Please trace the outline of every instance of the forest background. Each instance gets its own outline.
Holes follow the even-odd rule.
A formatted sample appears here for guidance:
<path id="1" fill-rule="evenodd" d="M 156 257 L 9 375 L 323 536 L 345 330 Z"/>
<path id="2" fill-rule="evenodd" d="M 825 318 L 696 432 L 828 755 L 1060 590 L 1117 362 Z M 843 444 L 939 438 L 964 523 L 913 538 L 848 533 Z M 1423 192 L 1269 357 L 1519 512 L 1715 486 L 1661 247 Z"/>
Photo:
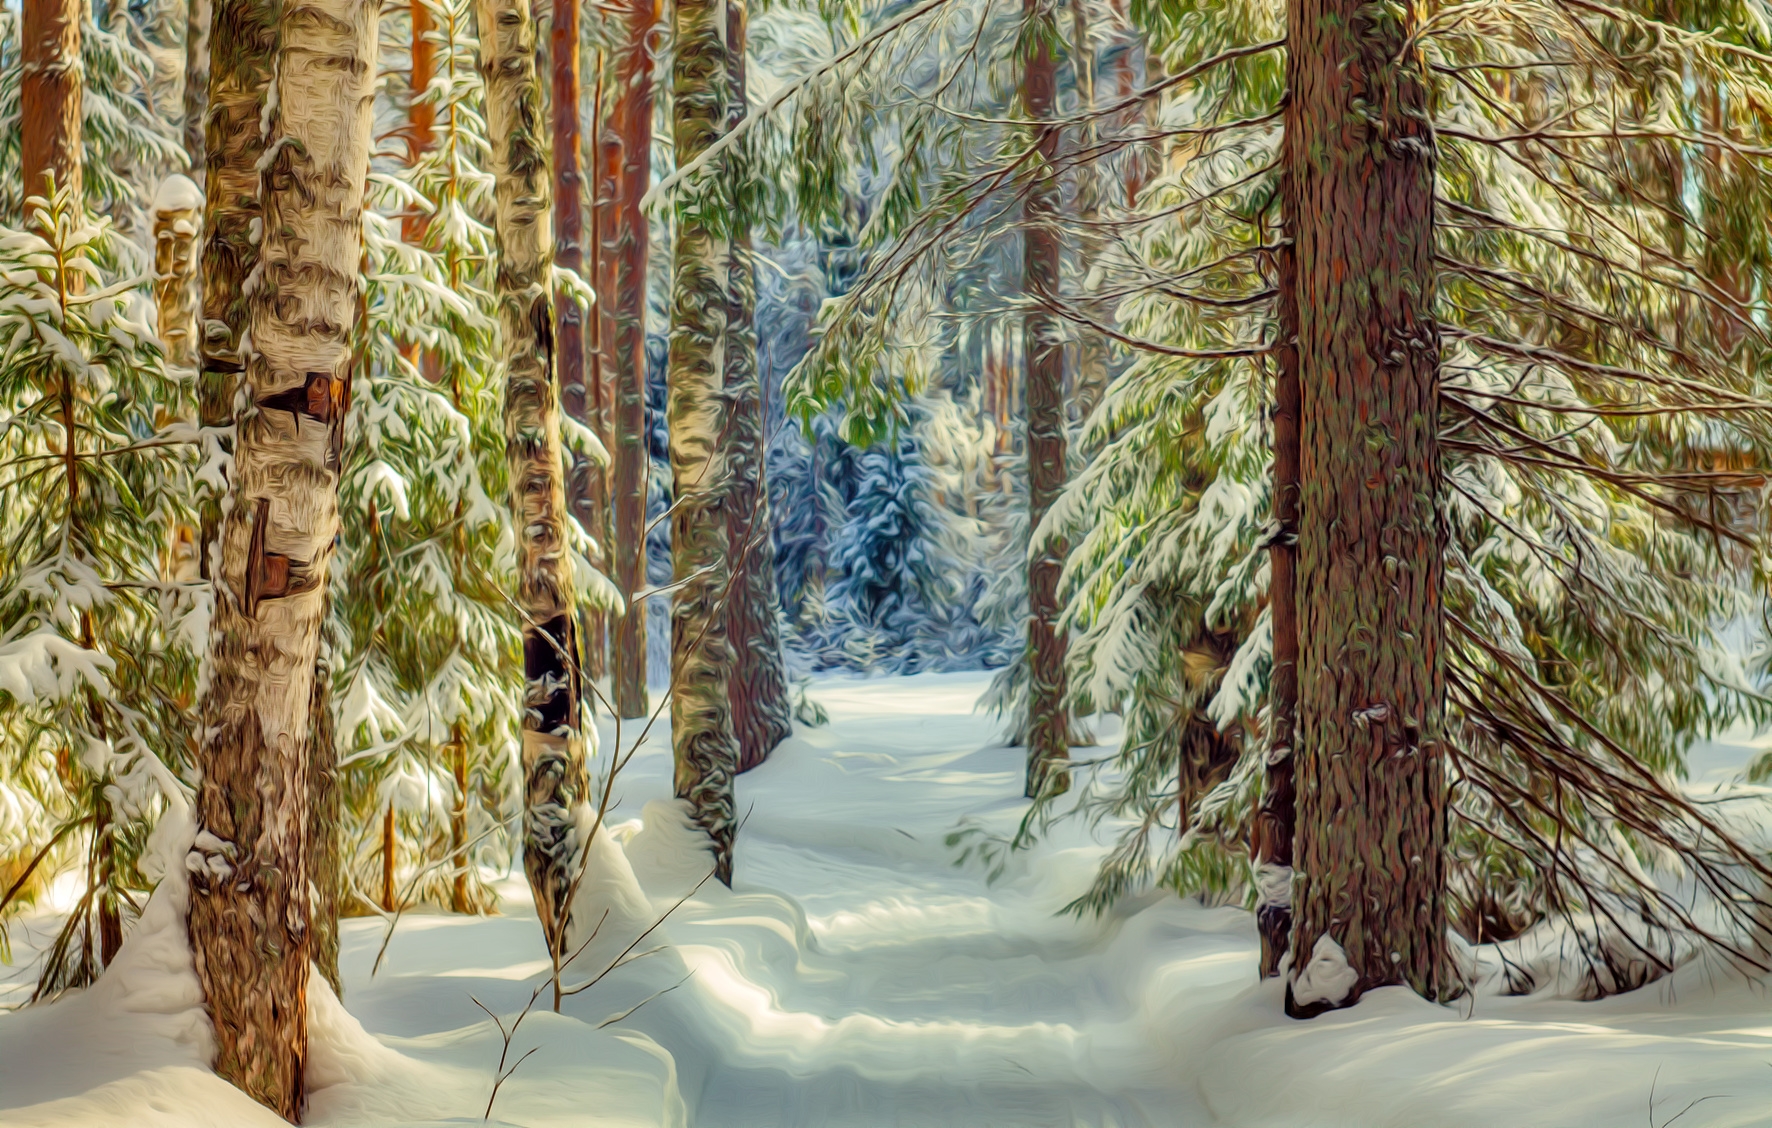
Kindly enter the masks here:
<path id="1" fill-rule="evenodd" d="M 170 864 L 193 874 L 192 937 L 230 1077 L 279 1110 L 299 1109 L 299 1061 L 225 1032 L 283 1023 L 272 1045 L 296 1046 L 300 1019 L 267 1017 L 326 957 L 338 914 L 494 908 L 484 874 L 522 861 L 556 962 L 619 764 L 669 708 L 679 794 L 711 841 L 714 877 L 731 882 L 732 778 L 819 711 L 797 686 L 815 671 L 1001 670 L 990 699 L 1028 759 L 1029 816 L 1009 839 L 956 829 L 956 856 L 1001 857 L 1067 816 L 1124 825 L 1078 913 L 1152 885 L 1250 906 L 1301 1016 L 1395 981 L 1449 999 L 1471 980 L 1470 946 L 1540 937 L 1508 972 L 1523 991 L 1576 963 L 1587 995 L 1637 987 L 1705 949 L 1760 967 L 1768 864 L 1732 819 L 1679 787 L 1684 749 L 1735 722 L 1768 720 L 1758 635 L 1765 607 L 1767 18 L 1760 5 L 1027 3 L 617 5 L 532 11 L 521 0 L 267 3 L 8 8 L 0 73 L 0 295 L 5 411 L 0 913 L 18 912 L 70 867 L 85 885 L 40 971 L 40 998 L 93 982 Z M 235 958 L 263 938 L 225 926 L 236 898 L 285 956 L 248 971 Z M 1087 758 L 1089 716 L 1120 712 L 1128 737 L 1112 757 Z M 589 712 L 624 718 L 613 749 L 589 748 Z M 234 884 L 248 841 L 273 881 Z M 242 800 L 282 795 L 294 822 Z"/>

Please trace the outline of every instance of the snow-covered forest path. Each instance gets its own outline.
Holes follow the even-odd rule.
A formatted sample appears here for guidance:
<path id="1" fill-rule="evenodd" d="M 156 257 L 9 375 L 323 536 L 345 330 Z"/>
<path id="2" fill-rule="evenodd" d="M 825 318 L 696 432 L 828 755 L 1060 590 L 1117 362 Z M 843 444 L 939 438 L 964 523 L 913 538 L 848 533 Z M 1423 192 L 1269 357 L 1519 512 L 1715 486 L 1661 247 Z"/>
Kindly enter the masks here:
<path id="1" fill-rule="evenodd" d="M 740 833 L 733 894 L 706 886 L 662 928 L 671 947 L 568 1003 L 568 1013 L 595 1023 L 687 975 L 688 981 L 618 1025 L 670 1054 L 688 1122 L 700 1126 L 940 1124 L 1131 1125 L 1208 1123 L 1211 1117 L 1176 1108 L 1172 1069 L 1153 1048 L 1169 1041 L 1150 1028 L 1148 959 L 1169 963 L 1188 948 L 1229 994 L 1249 986 L 1245 930 L 1237 914 L 1196 914 L 1189 936 L 1153 916 L 1127 929 L 1055 915 L 1092 871 L 1097 851 L 1075 848 L 1014 857 L 994 883 L 976 861 L 957 868 L 947 838 L 961 823 L 1007 834 L 1021 812 L 1022 751 L 996 745 L 997 723 L 972 709 L 989 678 L 955 675 L 819 683 L 813 698 L 832 715 L 829 726 L 806 730 L 739 782 Z M 512 905 L 506 922 L 411 917 L 400 925 L 378 976 L 368 976 L 382 932 L 373 920 L 346 925 L 347 1004 L 369 1030 L 406 1037 L 483 1021 L 467 993 L 506 1013 L 519 1009 L 542 963 L 532 917 Z M 665 842 L 648 833 L 628 842 L 628 853 L 653 902 L 666 908 L 700 876 L 690 840 Z M 501 1093 L 499 1110 L 517 1124 L 528 1101 L 566 1080 L 571 1052 L 536 1031 L 540 1050 Z M 668 743 L 656 731 L 622 778 L 616 824 L 669 793 Z M 654 805 L 647 821 L 669 815 Z"/>
<path id="2" fill-rule="evenodd" d="M 963 824 L 1007 834 L 1020 814 L 1021 752 L 995 745 L 996 723 L 973 710 L 987 675 L 815 682 L 832 724 L 805 730 L 738 784 L 742 829 L 734 891 L 706 884 L 635 950 L 664 946 L 547 1013 L 545 996 L 511 1041 L 507 1063 L 534 1049 L 496 1095 L 491 1122 L 527 1126 L 930 1126 L 1026 1128 L 1235 1126 L 1659 1128 L 1695 1100 L 1681 1127 L 1772 1123 L 1772 1007 L 1761 984 L 1699 966 L 1630 996 L 1599 1003 L 1489 998 L 1436 1008 L 1399 989 L 1374 992 L 1356 1008 L 1298 1024 L 1280 1017 L 1276 988 L 1256 985 L 1254 932 L 1246 914 L 1151 894 L 1096 922 L 1055 913 L 1087 883 L 1103 848 L 1079 825 L 1011 860 L 995 883 L 975 861 L 957 868 L 946 837 Z M 503 1042 L 476 998 L 510 1025 L 548 966 L 522 883 L 504 885 L 505 915 L 485 919 L 416 912 L 402 917 L 375 971 L 386 928 L 374 917 L 344 922 L 345 1011 L 321 988 L 314 992 L 308 1125 L 481 1123 Z M 0 1016 L 0 1125 L 271 1126 L 281 1123 L 206 1070 L 194 977 L 148 920 L 98 988 L 50 1006 Z M 589 899 L 612 914 L 582 963 L 595 973 L 705 874 L 705 855 L 670 803 L 668 743 L 657 731 L 624 776 L 605 888 Z"/>

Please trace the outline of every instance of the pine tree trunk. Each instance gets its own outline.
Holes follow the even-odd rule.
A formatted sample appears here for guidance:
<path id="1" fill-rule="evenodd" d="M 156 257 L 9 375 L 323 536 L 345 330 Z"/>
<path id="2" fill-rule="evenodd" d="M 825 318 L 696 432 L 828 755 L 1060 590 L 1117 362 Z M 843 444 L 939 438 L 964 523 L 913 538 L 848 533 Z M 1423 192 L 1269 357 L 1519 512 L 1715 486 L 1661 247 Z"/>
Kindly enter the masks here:
<path id="1" fill-rule="evenodd" d="M 1437 518 L 1439 350 L 1434 311 L 1434 141 L 1428 117 L 1428 94 L 1410 9 L 1373 7 L 1360 0 L 1290 0 L 1288 82 L 1283 155 L 1295 223 L 1301 402 L 1298 589 L 1297 860 L 1289 1012 L 1299 1015 L 1354 1003 L 1367 988 L 1402 983 L 1433 999 L 1453 987 L 1447 964 L 1443 853 L 1446 813 L 1442 742 L 1442 566 Z"/>
<path id="2" fill-rule="evenodd" d="M 552 151 L 554 155 L 553 199 L 556 263 L 583 277 L 586 269 L 583 186 L 580 157 L 582 144 L 581 96 L 580 0 L 552 0 L 550 42 Z M 558 370 L 562 407 L 568 415 L 600 436 L 604 433 L 599 382 L 587 368 L 585 311 L 563 290 L 555 298 Z M 606 497 L 602 469 L 587 459 L 573 458 L 568 483 L 574 517 L 597 541 L 604 542 L 602 513 Z M 586 615 L 581 643 L 592 678 L 599 674 L 597 652 L 602 642 L 596 615 Z"/>
<path id="3" fill-rule="evenodd" d="M 450 768 L 455 785 L 455 798 L 450 812 L 451 879 L 451 911 L 466 914 L 476 909 L 469 896 L 468 817 L 469 780 L 467 735 L 464 723 L 458 720 L 453 723 L 448 747 Z"/>
<path id="4" fill-rule="evenodd" d="M 1300 399 L 1296 268 L 1290 216 L 1284 216 L 1280 243 L 1275 249 L 1278 318 L 1272 430 L 1274 527 L 1269 531 L 1269 599 L 1273 660 L 1269 697 L 1269 726 L 1263 795 L 1257 813 L 1251 848 L 1258 888 L 1256 916 L 1261 943 L 1261 977 L 1275 977 L 1291 940 L 1294 845 L 1296 831 L 1295 742 L 1298 646 L 1296 584 L 1299 502 L 1299 447 Z"/>
<path id="5" fill-rule="evenodd" d="M 435 27 L 427 0 L 413 0 L 409 5 L 410 31 L 411 35 L 408 79 L 407 138 L 411 163 L 415 163 L 435 145 L 436 103 L 422 97 L 436 76 L 436 44 L 430 39 Z M 410 245 L 420 245 L 428 228 L 428 215 L 413 207 L 401 220 L 401 240 Z"/>
<path id="6" fill-rule="evenodd" d="M 190 160 L 191 175 L 200 183 L 204 181 L 206 166 L 206 118 L 209 101 L 212 0 L 189 0 L 185 33 L 186 72 L 182 100 L 182 131 L 185 148 Z"/>
<path id="7" fill-rule="evenodd" d="M 48 188 L 46 174 L 52 174 L 57 190 L 72 185 L 75 192 L 81 192 L 82 138 L 81 0 L 26 0 L 22 3 L 20 104 L 21 108 L 21 166 L 26 196 L 44 196 Z"/>
<path id="8" fill-rule="evenodd" d="M 1074 147 L 1084 153 L 1094 152 L 1101 141 L 1096 109 L 1097 68 L 1089 21 L 1090 0 L 1071 0 L 1073 32 L 1071 43 L 1072 61 L 1079 112 L 1090 117 L 1075 134 Z M 1072 387 L 1067 407 L 1068 421 L 1079 429 L 1105 395 L 1110 375 L 1109 339 L 1092 328 L 1078 327 L 1075 351 L 1076 363 L 1071 375 Z M 1101 199 L 1100 182 L 1089 168 L 1077 180 L 1073 209 L 1083 220 L 1077 248 L 1078 271 L 1086 277 L 1092 264 L 1101 256 L 1103 242 L 1098 227 Z"/>
<path id="9" fill-rule="evenodd" d="M 381 832 L 381 859 L 382 863 L 380 905 L 385 912 L 394 912 L 398 906 L 396 882 L 398 842 L 397 837 L 396 811 L 391 799 L 383 814 Z"/>
<path id="10" fill-rule="evenodd" d="M 730 710 L 729 674 L 734 662 L 724 614 L 730 585 L 729 520 L 730 469 L 724 463 L 726 408 L 723 376 L 726 293 L 727 233 L 717 227 L 722 177 L 703 175 L 679 189 L 673 262 L 673 301 L 667 378 L 669 443 L 675 507 L 672 522 L 673 592 L 672 611 L 672 713 L 676 795 L 689 802 L 694 820 L 713 840 L 715 875 L 730 885 L 734 816 L 733 783 L 738 751 Z M 680 169 L 698 157 L 723 131 L 729 82 L 724 54 L 725 14 L 722 0 L 678 0 L 675 6 L 673 96 L 675 161 Z"/>
<path id="11" fill-rule="evenodd" d="M 731 561 L 736 572 L 728 599 L 727 623 L 731 649 L 744 659 L 734 663 L 729 689 L 734 731 L 739 747 L 737 770 L 742 773 L 760 764 L 792 731 L 777 612 L 774 549 L 768 512 L 765 424 L 762 411 L 755 324 L 755 265 L 745 196 L 742 146 L 733 147 L 725 178 L 733 195 L 732 214 L 736 226 L 728 266 L 724 386 L 730 404 L 725 436 L 731 490 L 728 515 Z M 726 0 L 726 47 L 730 93 L 726 129 L 734 129 L 747 113 L 746 69 L 747 13 L 745 0 Z"/>
<path id="12" fill-rule="evenodd" d="M 569 892 L 579 848 L 572 815 L 589 790 L 579 706 L 579 668 L 572 566 L 565 535 L 566 494 L 562 459 L 559 386 L 556 379 L 551 274 L 554 248 L 548 150 L 535 60 L 537 31 L 528 0 L 475 0 L 497 208 L 499 318 L 508 370 L 504 409 L 513 524 L 518 533 L 518 604 L 523 620 L 526 707 L 522 731 L 522 759 L 526 784 L 525 870 L 549 947 L 558 954 L 565 942 Z"/>
<path id="13" fill-rule="evenodd" d="M 630 611 L 614 620 L 611 636 L 612 687 L 615 710 L 624 719 L 647 715 L 646 665 L 647 641 L 645 605 L 633 606 L 633 597 L 645 586 L 645 536 L 649 455 L 644 431 L 647 366 L 645 332 L 649 238 L 649 222 L 640 205 L 651 180 L 653 108 L 653 62 L 648 42 L 658 20 L 657 0 L 628 0 L 621 10 L 621 40 L 615 66 L 615 99 L 600 139 L 598 165 L 599 286 L 605 371 L 613 392 L 612 577 Z"/>
<path id="14" fill-rule="evenodd" d="M 1030 302 L 1023 322 L 1030 534 L 1035 531 L 1062 489 L 1066 478 L 1066 455 L 1063 348 L 1054 314 L 1043 302 L 1058 294 L 1060 245 L 1056 222 L 1059 189 L 1050 169 L 1057 152 L 1058 130 L 1035 126 L 1039 154 L 1024 209 L 1023 283 Z M 1036 555 L 1030 553 L 1027 576 L 1029 618 L 1027 630 L 1028 698 L 1026 795 L 1032 797 L 1047 791 L 1062 792 L 1068 788 L 1069 720 L 1066 704 L 1065 639 L 1058 622 L 1062 611 L 1057 588 L 1065 547 L 1055 539 Z M 1048 34 L 1040 34 L 1025 64 L 1021 94 L 1026 117 L 1034 123 L 1050 119 L 1054 108 L 1055 71 Z M 1026 14 L 1050 32 L 1051 17 L 1038 0 L 1026 0 Z"/>
<path id="15" fill-rule="evenodd" d="M 274 107 L 267 129 L 275 143 L 263 170 L 263 222 L 258 275 L 248 297 L 252 346 L 244 374 L 253 405 L 239 414 L 229 509 L 224 520 L 211 635 L 211 681 L 203 702 L 204 733 L 189 922 L 196 967 L 215 1029 L 217 1072 L 289 1120 L 301 1114 L 306 1043 L 306 983 L 314 942 L 310 893 L 310 725 L 328 568 L 338 527 L 337 487 L 360 277 L 362 200 L 368 166 L 377 40 L 377 5 L 366 0 L 289 0 L 280 18 Z"/>

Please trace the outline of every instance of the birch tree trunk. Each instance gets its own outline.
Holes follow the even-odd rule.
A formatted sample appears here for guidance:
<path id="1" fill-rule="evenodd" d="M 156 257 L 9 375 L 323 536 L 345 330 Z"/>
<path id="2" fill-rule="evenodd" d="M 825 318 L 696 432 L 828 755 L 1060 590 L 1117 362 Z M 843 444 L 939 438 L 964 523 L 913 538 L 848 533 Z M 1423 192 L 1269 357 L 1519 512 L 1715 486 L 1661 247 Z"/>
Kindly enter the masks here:
<path id="1" fill-rule="evenodd" d="M 198 368 L 198 239 L 202 219 L 203 195 L 194 183 L 182 174 L 171 174 L 162 181 L 153 200 L 155 248 L 154 294 L 158 317 L 157 332 L 167 349 L 167 363 L 184 371 Z M 195 583 L 200 577 L 200 529 L 182 519 L 172 525 L 162 576 L 175 583 Z"/>
<path id="2" fill-rule="evenodd" d="M 81 0 L 26 0 L 22 3 L 20 104 L 21 108 L 21 168 L 24 179 L 24 196 L 43 196 L 47 190 L 46 175 L 52 175 L 57 189 L 71 185 L 77 194 L 81 191 L 82 157 Z"/>
<path id="3" fill-rule="evenodd" d="M 1272 631 L 1273 668 L 1270 676 L 1268 748 L 1265 761 L 1264 789 L 1254 825 L 1251 855 L 1255 865 L 1258 896 L 1256 915 L 1261 945 L 1261 978 L 1276 976 L 1291 940 L 1294 843 L 1296 833 L 1295 734 L 1298 685 L 1298 638 L 1296 578 L 1298 549 L 1300 400 L 1296 266 L 1292 235 L 1293 221 L 1288 214 L 1282 218 L 1281 240 L 1275 250 L 1278 320 L 1272 429 L 1274 526 L 1269 535 L 1269 608 Z M 1288 192 L 1282 188 L 1281 200 L 1289 205 Z"/>
<path id="4" fill-rule="evenodd" d="M 1414 11 L 1351 0 L 1289 0 L 1288 79 L 1282 158 L 1290 186 L 1287 214 L 1295 218 L 1300 400 L 1300 474 L 1298 575 L 1297 876 L 1288 1012 L 1300 1016 L 1354 1003 L 1369 988 L 1402 983 L 1433 999 L 1452 987 L 1447 958 L 1444 859 L 1446 801 L 1442 746 L 1442 566 L 1437 515 L 1439 348 L 1434 311 L 1434 142 Z"/>
<path id="5" fill-rule="evenodd" d="M 651 180 L 653 108 L 653 62 L 648 42 L 658 22 L 657 0 L 626 0 L 621 9 L 620 44 L 615 62 L 614 101 L 599 141 L 597 175 L 599 270 L 598 289 L 604 353 L 603 368 L 612 389 L 612 577 L 629 610 L 611 625 L 612 700 L 619 717 L 632 719 L 647 716 L 646 663 L 647 639 L 645 607 L 631 602 L 645 584 L 647 487 L 650 467 L 645 431 L 646 358 L 645 333 L 649 238 L 649 222 L 640 205 Z"/>
<path id="6" fill-rule="evenodd" d="M 556 380 L 551 270 L 554 254 L 548 152 L 536 64 L 536 26 L 527 0 L 476 0 L 475 9 L 495 186 L 499 317 L 508 368 L 504 412 L 513 522 L 518 538 L 518 604 L 523 620 L 526 708 L 522 728 L 522 757 L 526 786 L 524 867 L 550 949 L 558 955 L 565 941 L 572 868 L 579 851 L 572 810 L 584 801 L 589 790 L 579 706 L 579 673 L 572 566 L 565 535 L 566 499 L 560 432 L 560 399 Z"/>
<path id="7" fill-rule="evenodd" d="M 735 573 L 728 599 L 727 620 L 730 643 L 736 656 L 729 687 L 734 732 L 738 745 L 737 772 L 757 767 L 792 730 L 778 619 L 774 545 L 770 527 L 766 478 L 766 451 L 755 325 L 755 266 L 750 225 L 749 175 L 742 144 L 729 150 L 725 177 L 731 197 L 732 234 L 728 268 L 724 384 L 730 407 L 725 434 L 731 491 L 728 510 L 730 555 Z M 726 47 L 730 94 L 726 129 L 735 129 L 747 113 L 746 65 L 747 11 L 745 0 L 726 0 Z"/>
<path id="8" fill-rule="evenodd" d="M 1034 138 L 1039 150 L 1024 208 L 1024 287 L 1030 303 L 1023 320 L 1030 536 L 1058 497 L 1066 478 L 1063 348 L 1055 315 L 1042 303 L 1058 294 L 1060 245 L 1056 222 L 1059 189 L 1051 169 L 1060 137 L 1054 127 L 1035 126 Z M 1026 796 L 1068 789 L 1069 719 L 1066 706 L 1065 639 L 1058 622 L 1062 611 L 1057 588 L 1065 548 L 1061 541 L 1051 541 L 1037 554 L 1030 553 L 1027 577 L 1029 620 L 1027 630 L 1028 700 Z M 1051 51 L 1052 17 L 1039 0 L 1026 0 L 1025 13 L 1042 26 L 1024 69 L 1021 94 L 1025 116 L 1034 123 L 1051 119 L 1054 106 L 1056 72 Z"/>
<path id="9" fill-rule="evenodd" d="M 668 426 L 675 509 L 672 520 L 673 592 L 672 611 L 672 713 L 676 795 L 689 802 L 694 820 L 712 839 L 716 877 L 730 886 L 734 815 L 733 782 L 738 752 L 730 709 L 730 674 L 735 658 L 728 639 L 726 605 L 730 582 L 729 519 L 730 469 L 725 463 L 724 336 L 727 312 L 726 271 L 729 248 L 720 177 L 703 175 L 682 186 L 676 201 L 672 313 L 668 366 Z M 673 125 L 676 165 L 683 168 L 707 149 L 724 129 L 729 82 L 726 65 L 724 4 L 719 0 L 677 0 L 674 11 Z"/>
<path id="10" fill-rule="evenodd" d="M 248 290 L 251 348 L 246 355 L 245 386 L 252 402 L 238 416 L 235 456 L 216 583 L 197 808 L 199 832 L 188 862 L 192 877 L 189 925 L 195 964 L 215 1030 L 217 1072 L 289 1120 L 301 1115 L 306 1048 L 306 985 L 313 944 L 309 873 L 311 716 L 327 574 L 338 526 L 337 487 L 362 252 L 361 213 L 370 146 L 378 6 L 368 0 L 288 0 L 281 13 L 273 108 L 263 169 L 261 262 Z"/>
<path id="11" fill-rule="evenodd" d="M 167 363 L 182 369 L 194 369 L 198 363 L 198 316 L 197 241 L 201 225 L 203 196 L 193 181 L 179 173 L 164 178 L 154 197 L 155 272 L 154 293 L 158 316 L 157 333 L 167 349 Z"/>

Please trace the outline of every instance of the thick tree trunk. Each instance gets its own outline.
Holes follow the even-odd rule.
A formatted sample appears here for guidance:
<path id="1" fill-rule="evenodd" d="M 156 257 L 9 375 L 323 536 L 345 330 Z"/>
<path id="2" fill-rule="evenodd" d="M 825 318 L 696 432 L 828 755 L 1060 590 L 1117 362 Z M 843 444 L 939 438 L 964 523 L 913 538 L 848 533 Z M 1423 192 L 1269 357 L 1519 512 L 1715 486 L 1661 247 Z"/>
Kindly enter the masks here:
<path id="1" fill-rule="evenodd" d="M 778 623 L 773 540 L 771 536 L 766 483 L 766 450 L 755 329 L 755 268 L 741 145 L 734 147 L 725 178 L 732 195 L 732 215 L 736 224 L 728 264 L 724 386 L 730 404 L 725 436 L 730 483 L 729 542 L 734 575 L 727 608 L 728 639 L 736 656 L 729 687 L 734 732 L 739 746 L 738 772 L 760 765 L 792 729 Z M 726 129 L 734 129 L 747 113 L 746 67 L 747 15 L 745 0 L 726 0 L 726 47 L 730 88 Z"/>
<path id="2" fill-rule="evenodd" d="M 676 794 L 689 802 L 694 820 L 713 840 L 715 875 L 730 885 L 734 816 L 733 783 L 738 751 L 730 710 L 729 677 L 734 662 L 725 614 L 730 584 L 729 520 L 730 470 L 725 464 L 726 404 L 723 375 L 728 245 L 725 231 L 717 226 L 722 177 L 703 175 L 679 189 L 673 262 L 673 296 L 668 368 L 668 421 L 675 510 L 672 521 L 673 592 L 672 613 L 672 712 Z M 723 131 L 729 87 L 724 46 L 725 14 L 722 0 L 678 0 L 675 6 L 673 92 L 675 160 L 681 168 L 699 156 Z"/>
<path id="3" fill-rule="evenodd" d="M 81 192 L 82 138 L 81 0 L 25 0 L 22 6 L 20 103 L 21 107 L 21 165 L 26 196 L 45 196 L 48 185 L 45 175 L 52 175 L 57 190 L 72 185 L 75 192 Z"/>
<path id="4" fill-rule="evenodd" d="M 1278 976 L 1281 960 L 1290 943 L 1292 927 L 1292 887 L 1296 817 L 1295 761 L 1294 757 L 1297 698 L 1298 627 L 1295 578 L 1298 548 L 1300 399 L 1296 267 L 1290 216 L 1283 217 L 1281 241 L 1275 250 L 1278 319 L 1272 426 L 1274 526 L 1269 533 L 1270 584 L 1269 597 L 1273 661 L 1269 697 L 1269 725 L 1264 790 L 1255 822 L 1251 852 L 1256 869 L 1258 896 L 1256 915 L 1261 944 L 1261 977 Z"/>
<path id="5" fill-rule="evenodd" d="M 615 61 L 614 102 L 600 136 L 597 176 L 600 314 L 605 373 L 612 390 L 613 473 L 611 554 L 614 581 L 630 611 L 614 620 L 611 636 L 612 690 L 616 712 L 625 719 L 647 715 L 646 664 L 647 640 L 645 607 L 631 602 L 645 584 L 645 535 L 649 457 L 644 431 L 647 366 L 645 336 L 649 222 L 640 205 L 651 180 L 653 105 L 653 62 L 648 43 L 658 19 L 657 0 L 627 0 L 621 10 L 620 49 Z"/>
<path id="6" fill-rule="evenodd" d="M 526 687 L 521 751 L 526 784 L 525 869 L 549 947 L 558 954 L 565 942 L 570 890 L 579 845 L 572 815 L 589 791 L 579 704 L 580 681 L 572 566 L 565 535 L 566 494 L 562 460 L 559 387 L 556 379 L 551 271 L 554 250 L 548 148 L 536 62 L 536 26 L 527 0 L 475 0 L 495 189 L 499 267 L 496 284 L 507 373 L 504 412 L 513 522 L 518 535 L 518 604 L 522 618 Z"/>
<path id="7" fill-rule="evenodd" d="M 1060 238 L 1055 225 L 1059 188 L 1050 170 L 1058 145 L 1058 130 L 1035 125 L 1039 156 L 1025 203 L 1023 283 L 1030 304 L 1024 316 L 1023 331 L 1030 533 L 1037 529 L 1066 481 L 1066 453 L 1063 350 L 1056 317 L 1045 303 L 1058 294 Z M 1068 789 L 1069 719 L 1066 704 L 1065 639 L 1058 622 L 1062 610 L 1057 588 L 1065 547 L 1056 539 L 1029 557 L 1027 579 L 1029 618 L 1027 630 L 1028 699 L 1026 795 Z M 1023 74 L 1021 94 L 1025 116 L 1036 123 L 1053 117 L 1056 74 L 1048 36 L 1042 34 L 1028 57 Z M 1041 0 L 1026 0 L 1027 17 L 1050 25 L 1051 15 L 1041 9 Z"/>
<path id="8" fill-rule="evenodd" d="M 1439 347 L 1434 311 L 1434 151 L 1423 62 L 1411 37 L 1417 21 L 1408 9 L 1376 9 L 1360 0 L 1291 0 L 1288 13 L 1289 83 L 1283 154 L 1295 224 L 1301 403 L 1298 589 L 1297 880 L 1288 1011 L 1299 1016 L 1353 1003 L 1370 987 L 1402 983 L 1434 999 L 1452 988 L 1447 962 L 1443 853 L 1446 815 L 1442 741 L 1442 566 L 1437 515 Z"/>
<path id="9" fill-rule="evenodd" d="M 209 102 L 212 0 L 188 0 L 187 19 L 185 33 L 186 71 L 182 97 L 182 133 L 193 176 L 199 183 L 203 182 L 207 166 L 206 153 L 206 119 Z"/>
<path id="10" fill-rule="evenodd" d="M 280 18 L 274 107 L 266 124 L 274 145 L 263 170 L 263 221 L 259 268 L 249 298 L 251 348 L 244 375 L 252 404 L 240 413 L 211 630 L 211 680 L 203 702 L 204 733 L 189 921 L 196 968 L 216 1031 L 216 1071 L 289 1120 L 301 1114 L 306 1043 L 306 984 L 313 943 L 310 891 L 310 722 L 328 568 L 338 527 L 337 487 L 360 277 L 362 200 L 368 166 L 377 40 L 377 5 L 366 0 L 288 0 Z"/>

